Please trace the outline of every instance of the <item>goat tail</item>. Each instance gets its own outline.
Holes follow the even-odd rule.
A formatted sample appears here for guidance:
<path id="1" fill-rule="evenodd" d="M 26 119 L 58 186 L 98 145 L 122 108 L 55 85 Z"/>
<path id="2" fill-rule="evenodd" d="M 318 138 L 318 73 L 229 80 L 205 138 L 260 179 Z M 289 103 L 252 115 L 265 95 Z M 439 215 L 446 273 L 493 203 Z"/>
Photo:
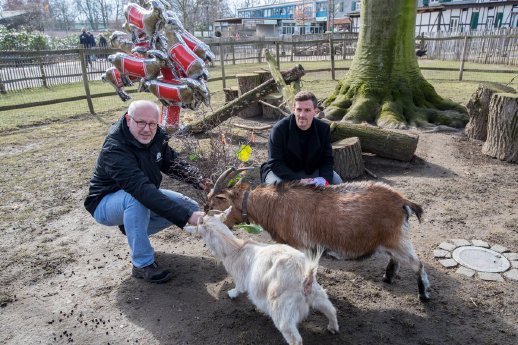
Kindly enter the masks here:
<path id="1" fill-rule="evenodd" d="M 423 212 L 423 210 L 421 206 L 417 204 L 410 201 L 406 200 L 404 206 L 404 208 L 406 212 L 406 215 L 407 221 L 411 215 L 415 214 L 418 219 L 418 220 L 421 224 L 421 219 Z"/>
<path id="2" fill-rule="evenodd" d="M 307 260 L 307 264 L 305 270 L 303 283 L 303 287 L 304 295 L 307 296 L 311 294 L 313 284 L 316 280 L 316 275 L 319 263 L 319 261 L 325 250 L 325 247 L 318 245 L 317 246 L 308 250 L 304 252 Z"/>

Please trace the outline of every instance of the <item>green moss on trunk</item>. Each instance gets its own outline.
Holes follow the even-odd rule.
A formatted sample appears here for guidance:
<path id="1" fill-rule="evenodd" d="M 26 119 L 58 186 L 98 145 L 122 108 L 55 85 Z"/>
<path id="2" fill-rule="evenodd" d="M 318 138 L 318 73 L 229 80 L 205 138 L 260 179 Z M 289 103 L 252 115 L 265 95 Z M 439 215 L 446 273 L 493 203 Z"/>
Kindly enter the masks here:
<path id="1" fill-rule="evenodd" d="M 417 1 L 401 0 L 363 0 L 362 4 L 359 40 L 355 56 L 349 71 L 326 102 L 325 117 L 333 121 L 340 120 L 358 122 L 368 121 L 387 128 L 405 128 L 409 125 L 414 126 L 424 126 L 431 123 L 462 127 L 468 121 L 467 110 L 462 106 L 439 96 L 431 84 L 426 81 L 420 71 L 415 54 L 414 32 L 417 7 Z"/>

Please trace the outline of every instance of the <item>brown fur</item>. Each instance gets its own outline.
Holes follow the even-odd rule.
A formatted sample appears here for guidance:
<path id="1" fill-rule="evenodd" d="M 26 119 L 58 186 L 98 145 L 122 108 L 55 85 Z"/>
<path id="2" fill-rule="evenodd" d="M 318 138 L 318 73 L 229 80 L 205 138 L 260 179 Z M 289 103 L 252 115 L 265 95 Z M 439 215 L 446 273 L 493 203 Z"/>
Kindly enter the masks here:
<path id="1" fill-rule="evenodd" d="M 271 236 L 275 241 L 288 244 L 298 249 L 312 248 L 321 245 L 350 259 L 365 257 L 381 249 L 392 255 L 384 280 L 390 283 L 396 274 L 400 261 L 408 263 L 418 275 L 419 282 L 424 288 L 420 290 L 420 298 L 427 301 L 429 285 L 427 275 L 416 255 L 408 234 L 408 218 L 413 211 L 420 220 L 423 211 L 420 206 L 407 199 L 386 184 L 365 182 L 355 183 L 345 183 L 337 186 L 321 187 L 309 186 L 291 182 L 277 185 L 261 185 L 250 192 L 247 211 L 250 222 L 260 224 Z M 241 215 L 244 193 L 250 187 L 248 183 L 241 183 L 211 199 L 212 208 L 225 208 L 223 204 L 231 203 L 232 211 L 225 222 L 229 227 L 244 221 Z"/>

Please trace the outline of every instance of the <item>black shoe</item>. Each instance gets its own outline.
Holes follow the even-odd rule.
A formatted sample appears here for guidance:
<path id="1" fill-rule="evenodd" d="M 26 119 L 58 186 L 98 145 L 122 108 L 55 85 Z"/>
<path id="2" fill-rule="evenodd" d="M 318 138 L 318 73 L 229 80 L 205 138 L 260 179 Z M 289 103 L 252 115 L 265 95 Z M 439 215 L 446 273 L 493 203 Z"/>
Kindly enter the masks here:
<path id="1" fill-rule="evenodd" d="M 123 224 L 118 226 L 120 231 L 121 231 L 122 234 L 126 236 L 125 227 Z"/>
<path id="2" fill-rule="evenodd" d="M 156 262 L 156 261 L 151 264 L 147 266 L 140 268 L 133 266 L 132 271 L 132 276 L 139 279 L 143 279 L 148 282 L 160 284 L 160 283 L 164 283 L 168 281 L 172 278 L 172 274 L 169 270 L 160 268 Z"/>

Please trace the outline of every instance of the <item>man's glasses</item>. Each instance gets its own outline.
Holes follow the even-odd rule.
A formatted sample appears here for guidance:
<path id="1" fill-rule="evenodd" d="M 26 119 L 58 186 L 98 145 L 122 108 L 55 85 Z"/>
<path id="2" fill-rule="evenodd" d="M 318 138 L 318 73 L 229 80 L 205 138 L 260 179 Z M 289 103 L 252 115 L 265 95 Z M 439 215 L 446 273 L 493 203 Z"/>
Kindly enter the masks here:
<path id="1" fill-rule="evenodd" d="M 148 125 L 150 130 L 154 130 L 157 128 L 158 124 L 153 122 L 149 123 L 145 121 L 136 121 L 136 120 L 132 118 L 132 120 L 136 123 L 138 128 L 143 129 Z"/>

